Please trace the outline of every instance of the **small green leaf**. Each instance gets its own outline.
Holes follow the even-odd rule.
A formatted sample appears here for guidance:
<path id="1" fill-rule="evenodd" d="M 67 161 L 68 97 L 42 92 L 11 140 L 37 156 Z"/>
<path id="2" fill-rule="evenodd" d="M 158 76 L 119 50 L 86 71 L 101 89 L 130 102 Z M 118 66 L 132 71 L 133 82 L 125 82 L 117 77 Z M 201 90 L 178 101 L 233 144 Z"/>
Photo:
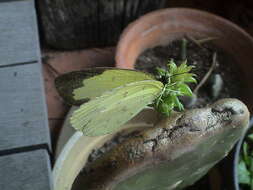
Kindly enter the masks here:
<path id="1" fill-rule="evenodd" d="M 246 137 L 250 140 L 253 141 L 253 134 L 250 134 Z"/>
<path id="2" fill-rule="evenodd" d="M 175 103 L 171 97 L 170 95 L 169 98 L 168 96 L 165 100 L 164 98 L 164 103 L 167 104 L 168 108 L 169 109 L 173 109 L 175 107 Z"/>
<path id="3" fill-rule="evenodd" d="M 169 71 L 169 72 L 172 76 L 177 70 L 177 66 L 173 60 L 171 60 L 168 65 Z"/>
<path id="4" fill-rule="evenodd" d="M 246 165 L 250 165 L 250 159 L 248 153 L 248 145 L 245 141 L 243 144 L 243 157 L 246 164 Z"/>
<path id="5" fill-rule="evenodd" d="M 184 81 L 184 82 L 191 83 L 197 83 L 197 80 L 193 77 L 187 77 Z"/>
<path id="6" fill-rule="evenodd" d="M 176 107 L 180 110 L 178 111 L 183 111 L 184 109 L 184 108 L 183 104 L 179 101 L 178 97 L 176 97 L 175 100 Z"/>
<path id="7" fill-rule="evenodd" d="M 164 103 L 161 103 L 159 106 L 158 110 L 162 113 L 167 115 L 167 114 L 171 113 L 170 112 L 168 104 Z"/>
<path id="8" fill-rule="evenodd" d="M 250 165 L 249 170 L 253 175 L 253 158 L 251 157 L 249 157 L 250 163 L 249 167 Z"/>
<path id="9" fill-rule="evenodd" d="M 250 174 L 251 178 L 250 183 L 251 189 L 253 189 L 253 178 L 252 180 L 253 172 L 253 158 L 251 157 L 249 157 L 250 162 L 250 166 L 248 167 L 249 169 Z"/>
<path id="10" fill-rule="evenodd" d="M 183 72 L 183 73 L 175 75 L 172 79 L 171 81 L 174 82 L 186 82 L 187 79 L 191 77 L 194 77 L 195 75 L 191 73 L 187 73 Z"/>
<path id="11" fill-rule="evenodd" d="M 188 71 L 186 71 L 188 66 L 187 65 L 187 61 L 186 60 L 182 62 L 182 63 L 178 68 L 178 73 L 186 72 Z"/>
<path id="12" fill-rule="evenodd" d="M 251 178 L 250 177 L 250 173 L 247 169 L 246 165 L 244 161 L 240 161 L 238 165 L 238 175 L 239 183 L 242 184 L 250 185 Z"/>
<path id="13" fill-rule="evenodd" d="M 173 102 L 173 98 L 172 100 L 171 95 L 167 95 L 169 96 L 163 97 L 163 101 L 167 104 L 175 104 Z"/>
<path id="14" fill-rule="evenodd" d="M 184 84 L 180 84 L 178 88 L 178 89 L 182 94 L 183 95 L 190 96 L 194 95 L 193 94 L 189 86 L 183 83 Z"/>
<path id="15" fill-rule="evenodd" d="M 166 74 L 166 70 L 165 70 L 161 68 L 156 68 L 158 75 L 162 76 Z"/>

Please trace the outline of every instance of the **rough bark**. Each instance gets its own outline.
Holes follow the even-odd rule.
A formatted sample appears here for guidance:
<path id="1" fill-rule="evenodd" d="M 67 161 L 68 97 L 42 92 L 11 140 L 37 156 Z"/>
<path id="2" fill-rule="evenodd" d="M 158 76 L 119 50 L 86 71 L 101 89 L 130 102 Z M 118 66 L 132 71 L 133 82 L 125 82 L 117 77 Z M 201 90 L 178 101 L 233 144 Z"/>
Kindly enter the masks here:
<path id="1" fill-rule="evenodd" d="M 59 49 L 79 49 L 89 47 L 114 45 L 117 41 L 120 34 L 126 25 L 141 15 L 158 8 L 162 7 L 166 0 L 70 0 L 43 0 L 38 2 L 38 9 L 40 18 L 43 42 L 52 47 Z"/>
<path id="2" fill-rule="evenodd" d="M 113 146 L 107 143 L 97 151 L 102 151 L 97 158 L 91 157 L 83 170 L 76 179 L 74 184 L 72 190 L 165 190 L 180 190 L 193 184 L 203 176 L 218 162 L 225 157 L 248 127 L 249 117 L 249 113 L 247 107 L 241 102 L 235 99 L 222 99 L 205 108 L 188 110 L 180 113 L 175 113 L 169 117 L 164 118 L 153 127 L 149 128 L 143 128 L 138 132 L 131 133 L 117 141 Z M 111 147 L 108 151 L 108 146 Z"/>

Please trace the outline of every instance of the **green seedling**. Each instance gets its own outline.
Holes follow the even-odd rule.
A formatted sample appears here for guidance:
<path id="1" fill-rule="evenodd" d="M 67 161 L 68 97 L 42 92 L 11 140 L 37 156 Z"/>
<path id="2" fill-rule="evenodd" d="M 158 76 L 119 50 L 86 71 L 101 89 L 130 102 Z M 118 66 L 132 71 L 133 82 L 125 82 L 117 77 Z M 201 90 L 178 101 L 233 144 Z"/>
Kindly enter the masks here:
<path id="1" fill-rule="evenodd" d="M 244 144 L 243 142 L 242 151 L 240 156 L 240 160 L 238 166 L 238 173 L 239 183 L 247 188 L 252 190 L 253 188 L 253 150 L 249 147 L 252 147 L 249 145 L 253 143 L 253 134 L 249 134 L 246 138 Z"/>

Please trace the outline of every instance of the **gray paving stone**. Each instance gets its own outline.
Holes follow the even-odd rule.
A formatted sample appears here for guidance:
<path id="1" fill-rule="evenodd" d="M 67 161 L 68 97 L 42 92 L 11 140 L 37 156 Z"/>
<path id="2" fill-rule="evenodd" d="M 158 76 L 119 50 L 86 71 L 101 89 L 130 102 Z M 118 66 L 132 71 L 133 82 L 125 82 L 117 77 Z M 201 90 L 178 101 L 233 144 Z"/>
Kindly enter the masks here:
<path id="1" fill-rule="evenodd" d="M 20 1 L 0 2 L 0 55 L 1 59 L 0 62 L 0 66 L 14 64 L 18 63 L 29 62 L 38 60 L 39 54 L 38 35 L 36 15 L 34 4 L 34 0 L 23 0 L 25 1 Z"/>
<path id="2" fill-rule="evenodd" d="M 3 190 L 52 190 L 51 171 L 50 163 L 49 158 L 47 151 L 42 149 L 43 150 L 37 150 L 29 152 L 14 154 L 3 156 L 0 157 L 0 189 Z"/>
<path id="3" fill-rule="evenodd" d="M 44 86 L 42 85 L 41 68 L 41 64 L 36 63 L 30 64 L 0 68 L 0 151 L 8 149 L 37 145 L 42 144 L 47 144 L 51 148 L 46 106 L 44 95 Z"/>

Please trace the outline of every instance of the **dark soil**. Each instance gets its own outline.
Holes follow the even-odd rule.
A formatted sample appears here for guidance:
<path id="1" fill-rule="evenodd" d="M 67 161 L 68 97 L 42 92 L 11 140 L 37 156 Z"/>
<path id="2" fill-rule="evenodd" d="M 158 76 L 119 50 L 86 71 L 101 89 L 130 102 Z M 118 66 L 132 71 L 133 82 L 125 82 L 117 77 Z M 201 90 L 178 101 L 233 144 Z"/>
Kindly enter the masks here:
<path id="1" fill-rule="evenodd" d="M 213 61 L 212 60 L 214 52 L 218 53 L 217 54 L 217 59 L 218 63 L 215 68 L 208 80 L 200 89 L 198 92 L 198 97 L 197 101 L 195 105 L 190 107 L 202 107 L 208 104 L 213 102 L 218 99 L 225 98 L 240 98 L 240 93 L 243 88 L 241 83 L 240 76 L 241 74 L 239 70 L 233 57 L 216 46 L 210 41 L 202 44 L 202 48 L 195 43 L 188 39 L 187 46 L 187 57 L 186 55 L 188 65 L 193 65 L 196 67 L 191 71 L 197 75 L 197 81 L 200 82 L 211 67 Z M 182 61 L 176 61 L 181 59 L 181 48 L 182 40 L 177 40 L 172 42 L 168 45 L 163 47 L 159 46 L 147 50 L 140 55 L 135 66 L 136 69 L 152 73 L 155 73 L 155 67 L 161 67 L 166 68 L 169 59 L 174 59 L 178 64 Z M 212 97 L 211 87 L 212 85 L 211 79 L 215 74 L 219 74 L 223 80 L 223 84 L 222 89 L 217 97 Z M 191 85 L 192 91 L 197 85 Z"/>

